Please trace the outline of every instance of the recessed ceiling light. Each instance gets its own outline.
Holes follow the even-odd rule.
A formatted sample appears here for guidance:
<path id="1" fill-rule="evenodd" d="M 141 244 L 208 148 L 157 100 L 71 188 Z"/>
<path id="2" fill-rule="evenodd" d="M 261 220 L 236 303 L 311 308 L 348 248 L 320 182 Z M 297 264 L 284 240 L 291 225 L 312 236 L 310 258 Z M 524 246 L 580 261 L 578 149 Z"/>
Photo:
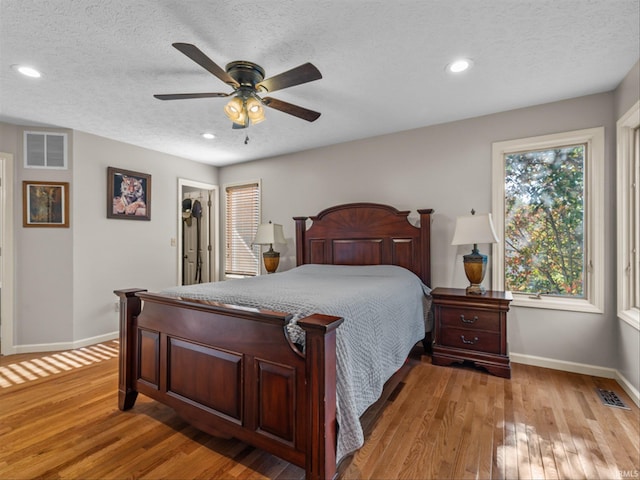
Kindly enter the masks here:
<path id="1" fill-rule="evenodd" d="M 39 78 L 41 77 L 41 73 L 39 71 L 32 67 L 24 65 L 12 65 L 12 68 L 17 71 L 23 75 L 34 78 Z"/>
<path id="2" fill-rule="evenodd" d="M 447 65 L 446 70 L 452 73 L 461 73 L 467 70 L 472 66 L 473 62 L 469 59 L 459 59 Z"/>
<path id="3" fill-rule="evenodd" d="M 207 132 L 202 134 L 202 137 L 206 139 L 214 139 L 215 137 L 215 135 Z"/>

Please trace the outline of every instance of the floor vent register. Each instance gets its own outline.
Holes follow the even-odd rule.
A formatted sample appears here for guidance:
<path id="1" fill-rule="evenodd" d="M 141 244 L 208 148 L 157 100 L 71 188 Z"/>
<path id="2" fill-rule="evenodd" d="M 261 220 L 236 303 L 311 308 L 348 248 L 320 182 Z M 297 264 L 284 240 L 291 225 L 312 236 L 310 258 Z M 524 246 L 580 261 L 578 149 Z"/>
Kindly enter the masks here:
<path id="1" fill-rule="evenodd" d="M 630 409 L 618 396 L 614 391 L 598 388 L 596 390 L 602 402 L 605 406 L 609 406 L 619 408 L 630 410 Z"/>

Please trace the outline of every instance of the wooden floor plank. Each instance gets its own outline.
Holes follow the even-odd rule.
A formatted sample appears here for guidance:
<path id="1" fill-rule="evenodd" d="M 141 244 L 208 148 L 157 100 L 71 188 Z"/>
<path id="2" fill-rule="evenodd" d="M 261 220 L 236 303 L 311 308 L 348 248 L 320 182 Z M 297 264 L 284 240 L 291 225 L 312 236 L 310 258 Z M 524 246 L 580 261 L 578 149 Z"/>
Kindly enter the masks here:
<path id="1" fill-rule="evenodd" d="M 496 422 L 496 411 L 495 407 L 496 391 L 496 383 L 493 377 L 486 376 L 482 378 L 489 378 L 482 396 L 483 400 L 482 404 L 482 408 L 477 414 L 477 418 L 479 425 L 479 429 L 476 441 L 478 448 L 476 459 L 470 458 L 467 465 L 467 469 L 471 468 L 472 464 L 476 461 L 476 466 L 475 470 L 476 474 L 474 478 L 479 479 L 490 479 L 492 476 L 492 454 L 494 447 L 494 426 Z"/>
<path id="2" fill-rule="evenodd" d="M 510 381 L 467 366 L 440 367 L 431 365 L 430 358 L 416 348 L 406 368 L 407 373 L 402 382 L 387 389 L 378 403 L 363 418 L 366 445 L 340 465 L 339 479 L 400 479 L 483 478 L 514 479 L 633 478 L 640 469 L 640 411 L 613 380 L 514 364 Z M 258 479 L 303 480 L 304 470 L 239 441 L 213 437 L 188 425 L 170 409 L 141 395 L 132 411 L 122 412 L 117 409 L 117 344 L 110 343 L 80 351 L 0 357 L 0 479 L 52 478 L 73 480 L 137 478 L 154 479 Z M 631 408 L 627 410 L 602 406 L 595 391 L 597 387 L 616 391 Z"/>
<path id="3" fill-rule="evenodd" d="M 429 411 L 436 411 L 433 406 L 429 407 L 432 397 L 421 394 L 422 385 L 416 383 L 413 389 L 405 387 L 399 396 L 393 402 L 393 410 L 399 423 L 394 435 L 390 437 L 388 446 L 384 454 L 385 461 L 378 463 L 378 467 L 372 472 L 371 478 L 392 478 L 398 474 L 411 451 L 407 447 L 404 438 L 416 438 L 423 425 L 419 418 L 429 415 Z"/>
<path id="4" fill-rule="evenodd" d="M 557 468 L 556 461 L 559 458 L 562 462 L 564 457 L 559 457 L 564 454 L 564 450 L 556 451 L 556 445 L 561 445 L 553 436 L 554 421 L 552 409 L 545 405 L 540 405 L 536 410 L 535 422 L 538 427 L 540 450 L 542 466 L 544 472 L 542 476 L 549 479 L 556 479 L 560 478 Z"/>
<path id="5" fill-rule="evenodd" d="M 518 478 L 518 450 L 517 441 L 516 420 L 514 415 L 518 415 L 516 409 L 519 405 L 514 403 L 513 386 L 518 384 L 515 382 L 510 382 L 505 384 L 505 399 L 504 408 L 505 412 L 504 419 L 504 436 L 502 448 L 502 452 L 504 463 L 504 478 L 509 479 Z"/>
<path id="6" fill-rule="evenodd" d="M 434 431 L 438 431 L 439 423 L 435 418 L 436 412 L 438 412 L 442 396 L 450 377 L 450 369 L 413 369 L 412 374 L 417 384 L 421 389 L 428 388 L 431 394 L 423 396 L 429 400 L 420 418 L 415 418 L 419 426 L 400 471 L 396 474 L 398 478 L 404 479 L 429 478 L 428 470 L 435 463 L 433 459 L 438 457 L 433 453 L 434 443 Z"/>

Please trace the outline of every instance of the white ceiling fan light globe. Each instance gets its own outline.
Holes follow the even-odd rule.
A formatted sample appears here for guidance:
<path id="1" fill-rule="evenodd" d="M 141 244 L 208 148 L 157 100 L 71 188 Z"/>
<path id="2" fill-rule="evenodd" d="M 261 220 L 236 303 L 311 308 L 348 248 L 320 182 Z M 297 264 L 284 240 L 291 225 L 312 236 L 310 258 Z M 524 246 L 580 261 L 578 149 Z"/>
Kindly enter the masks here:
<path id="1" fill-rule="evenodd" d="M 265 120 L 264 109 L 261 103 L 258 99 L 252 97 L 247 100 L 246 104 L 247 108 L 247 114 L 252 124 L 257 124 Z"/>
<path id="2" fill-rule="evenodd" d="M 235 123 L 239 125 L 244 125 L 246 116 L 244 109 L 244 105 L 242 100 L 238 97 L 234 97 L 225 105 L 224 109 L 225 113 L 230 120 Z"/>

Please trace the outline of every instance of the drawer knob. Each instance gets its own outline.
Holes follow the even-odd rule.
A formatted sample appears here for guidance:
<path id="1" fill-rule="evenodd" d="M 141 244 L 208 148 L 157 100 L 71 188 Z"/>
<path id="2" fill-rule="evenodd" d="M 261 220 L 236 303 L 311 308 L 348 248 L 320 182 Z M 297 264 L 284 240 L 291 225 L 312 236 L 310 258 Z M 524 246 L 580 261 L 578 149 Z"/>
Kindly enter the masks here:
<path id="1" fill-rule="evenodd" d="M 464 344 L 468 344 L 471 345 L 475 344 L 479 340 L 477 336 L 472 340 L 467 340 L 464 335 L 461 335 L 461 339 Z"/>
<path id="2" fill-rule="evenodd" d="M 464 314 L 461 314 L 460 316 L 460 320 L 464 323 L 468 324 L 472 324 L 478 321 L 478 317 L 477 315 L 472 318 L 474 319 L 469 319 L 465 318 Z"/>

